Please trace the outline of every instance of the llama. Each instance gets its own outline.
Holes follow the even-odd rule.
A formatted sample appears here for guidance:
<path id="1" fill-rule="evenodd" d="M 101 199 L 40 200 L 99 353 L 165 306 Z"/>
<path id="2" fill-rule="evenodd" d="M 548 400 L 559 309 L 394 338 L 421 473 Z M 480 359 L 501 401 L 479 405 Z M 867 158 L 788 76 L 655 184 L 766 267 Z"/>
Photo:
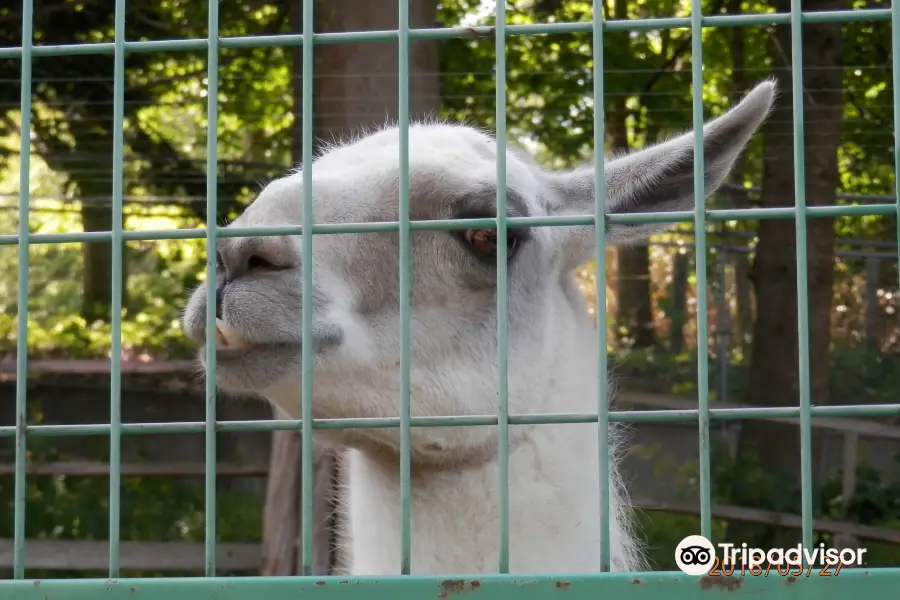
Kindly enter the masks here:
<path id="1" fill-rule="evenodd" d="M 295 419 L 301 415 L 301 260 L 314 260 L 314 418 L 397 417 L 400 405 L 399 233 L 391 232 L 315 236 L 313 256 L 301 257 L 301 236 L 218 239 L 216 383 L 219 389 L 261 396 Z M 489 415 L 497 413 L 498 383 L 496 351 L 496 238 L 492 229 L 413 231 L 411 235 L 411 412 L 413 416 Z M 508 395 L 510 413 L 596 412 L 598 338 L 572 272 L 595 252 L 593 226 L 508 228 Z M 509 493 L 510 573 L 596 573 L 600 562 L 598 426 L 590 423 L 509 426 Z M 496 573 L 499 553 L 498 428 L 484 426 L 411 429 L 411 569 L 414 574 Z M 389 575 L 401 572 L 400 429 L 316 430 L 316 441 L 343 452 L 340 549 L 346 575 Z M 496 209 L 495 139 L 467 125 L 414 123 L 409 130 L 411 220 L 494 217 Z M 388 128 L 328 149 L 317 157 L 312 171 L 316 223 L 398 221 L 399 129 Z M 694 203 L 693 132 L 609 161 L 605 165 L 607 214 L 691 209 Z M 520 150 L 510 148 L 506 155 L 509 216 L 594 214 L 594 168 L 584 167 L 562 172 L 545 171 Z M 706 194 L 714 192 L 769 112 L 776 92 L 772 81 L 763 81 L 730 111 L 703 126 Z M 628 501 L 617 467 L 622 430 L 611 423 L 610 541 L 612 570 L 637 572 L 646 566 L 627 514 Z M 293 225 L 302 223 L 302 172 L 296 171 L 267 184 L 255 200 L 229 227 Z M 183 325 L 188 336 L 204 344 L 207 286 L 196 288 L 185 306 Z M 667 229 L 669 224 L 609 224 L 607 238 L 612 245 L 628 243 Z"/>

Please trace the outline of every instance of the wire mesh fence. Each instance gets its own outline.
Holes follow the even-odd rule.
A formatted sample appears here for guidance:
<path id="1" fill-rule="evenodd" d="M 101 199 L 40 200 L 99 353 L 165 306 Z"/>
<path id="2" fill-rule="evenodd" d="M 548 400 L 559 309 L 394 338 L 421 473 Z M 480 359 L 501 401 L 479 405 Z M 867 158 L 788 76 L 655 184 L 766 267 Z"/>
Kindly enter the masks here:
<path id="1" fill-rule="evenodd" d="M 810 383 L 807 222 L 817 218 L 878 216 L 900 218 L 900 194 L 857 205 L 806 206 L 804 144 L 794 144 L 794 207 L 708 209 L 704 203 L 703 94 L 695 91 L 692 106 L 695 141 L 693 183 L 697 205 L 692 211 L 607 215 L 604 207 L 606 183 L 602 151 L 594 159 L 595 214 L 560 217 L 508 217 L 506 47 L 509 37 L 580 32 L 593 35 L 593 98 L 604 98 L 603 34 L 618 31 L 644 32 L 678 28 L 691 30 L 691 87 L 703 90 L 702 29 L 790 24 L 792 32 L 793 137 L 804 140 L 802 24 L 890 20 L 893 45 L 900 45 L 900 30 L 893 8 L 803 13 L 799 1 L 792 2 L 790 14 L 702 16 L 699 0 L 692 0 L 690 17 L 607 21 L 602 10 L 594 10 L 592 22 L 507 25 L 505 2 L 495 3 L 496 25 L 412 30 L 409 25 L 409 0 L 398 0 L 399 28 L 395 31 L 315 33 L 313 0 L 303 0 L 303 33 L 247 37 L 219 37 L 219 2 L 208 3 L 208 38 L 149 41 L 126 40 L 126 0 L 116 0 L 114 42 L 36 46 L 33 33 L 34 2 L 22 1 L 22 46 L 0 48 L 0 58 L 21 61 L 21 131 L 29 132 L 32 109 L 32 61 L 41 58 L 101 54 L 114 56 L 112 227 L 107 231 L 38 234 L 30 232 L 29 160 L 32 150 L 30 137 L 23 134 L 19 151 L 21 167 L 17 234 L 0 235 L 0 245 L 18 247 L 18 310 L 28 307 L 30 245 L 106 240 L 112 247 L 112 328 L 110 422 L 86 425 L 30 425 L 27 418 L 28 324 L 21 311 L 17 323 L 16 426 L 0 428 L 0 436 L 15 438 L 14 580 L 0 582 L 0 593 L 9 598 L 91 598 L 99 594 L 161 598 L 241 598 L 260 593 L 276 600 L 301 594 L 328 598 L 448 596 L 469 592 L 490 597 L 544 598 L 550 596 L 628 595 L 635 598 L 692 597 L 699 593 L 767 594 L 771 598 L 857 594 L 886 596 L 900 587 L 900 568 L 850 569 L 829 577 L 806 572 L 798 576 L 690 577 L 680 573 L 610 573 L 610 492 L 604 484 L 599 491 L 600 557 L 596 574 L 510 575 L 509 430 L 514 425 L 596 423 L 601 483 L 610 480 L 609 423 L 696 423 L 699 443 L 700 535 L 713 538 L 710 431 L 713 421 L 798 418 L 801 438 L 802 536 L 804 547 L 814 547 L 811 429 L 814 417 L 900 416 L 900 403 L 814 406 Z M 708 313 L 707 223 L 754 220 L 793 220 L 796 225 L 797 304 L 799 331 L 798 406 L 711 409 L 708 320 L 696 320 L 697 408 L 688 410 L 611 411 L 607 356 L 600 352 L 595 414 L 513 414 L 508 405 L 508 313 L 507 230 L 528 227 L 590 226 L 595 234 L 596 281 L 606 280 L 607 227 L 612 224 L 693 223 L 695 234 L 696 313 Z M 302 419 L 232 422 L 216 419 L 216 304 L 206 304 L 206 420 L 201 423 L 122 423 L 121 410 L 123 251 L 125 241 L 206 239 L 207 295 L 216 296 L 216 244 L 225 237 L 301 236 L 303 257 L 313 256 L 315 235 L 395 232 L 399 235 L 400 355 L 398 366 L 400 412 L 395 418 L 313 419 L 314 354 L 302 352 Z M 124 227 L 124 133 L 125 59 L 130 53 L 206 50 L 207 140 L 205 214 L 219 214 L 217 121 L 220 53 L 223 49 L 300 45 L 302 53 L 302 221 L 303 225 L 221 228 L 212 217 L 204 229 L 128 231 Z M 477 227 L 497 230 L 497 414 L 417 417 L 411 414 L 410 236 L 417 231 L 459 231 Z M 410 41 L 474 37 L 495 39 L 497 216 L 468 219 L 414 220 L 410 218 L 409 102 Z M 314 223 L 313 46 L 353 42 L 397 43 L 399 48 L 399 220 L 378 222 Z M 313 430 L 362 429 L 393 428 L 400 429 L 400 576 L 378 577 L 317 576 L 313 572 Z M 499 536 L 496 574 L 415 575 L 415 541 L 412 536 L 411 441 L 413 427 L 496 426 L 498 434 Z M 217 578 L 216 483 L 216 439 L 220 431 L 302 431 L 301 577 Z M 205 578 L 120 579 L 121 444 L 123 435 L 200 432 L 206 439 Z M 28 438 L 77 435 L 110 437 L 108 580 L 25 580 L 26 558 L 25 505 Z M 302 347 L 312 348 L 314 301 L 313 260 L 302 261 Z M 606 287 L 599 285 L 594 307 L 599 347 L 607 347 Z M 594 110 L 594 148 L 604 148 L 604 111 Z M 900 162 L 899 105 L 894 97 L 895 159 Z M 893 81 L 900 81 L 900 67 L 893 63 Z"/>

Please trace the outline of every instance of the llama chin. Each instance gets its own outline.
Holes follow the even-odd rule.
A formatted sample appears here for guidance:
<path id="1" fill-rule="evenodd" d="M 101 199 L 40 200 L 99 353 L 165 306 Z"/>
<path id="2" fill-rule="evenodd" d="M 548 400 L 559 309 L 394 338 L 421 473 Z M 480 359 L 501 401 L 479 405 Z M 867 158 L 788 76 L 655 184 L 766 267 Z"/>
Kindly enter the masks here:
<path id="1" fill-rule="evenodd" d="M 313 413 L 317 418 L 397 418 L 400 394 L 399 233 L 383 232 L 315 236 L 312 255 L 303 257 L 300 237 L 218 238 L 217 297 L 208 299 L 206 285 L 193 291 L 182 318 L 186 334 L 204 344 L 207 301 L 217 303 L 217 384 L 221 389 L 258 394 L 295 419 L 301 415 L 301 353 L 314 352 Z M 496 231 L 480 228 L 460 232 L 415 230 L 410 237 L 410 411 L 414 417 L 496 414 L 498 393 Z M 509 564 L 511 573 L 559 572 L 588 573 L 599 569 L 601 540 L 600 491 L 609 489 L 612 570 L 641 570 L 645 565 L 628 517 L 628 499 L 617 468 L 623 431 L 610 423 L 610 482 L 600 482 L 597 424 L 510 426 L 509 431 Z M 572 272 L 596 253 L 594 226 L 508 228 L 508 393 L 510 413 L 595 412 L 597 396 L 598 339 Z M 412 573 L 496 573 L 500 554 L 498 440 L 497 427 L 432 427 L 411 429 Z M 316 440 L 344 451 L 340 503 L 344 518 L 339 544 L 344 572 L 356 575 L 399 574 L 401 558 L 400 430 L 386 428 L 315 432 Z M 495 216 L 497 144 L 491 136 L 472 128 L 443 122 L 422 122 L 409 126 L 410 219 L 423 220 Z M 399 129 L 390 127 L 329 149 L 312 163 L 313 213 L 316 223 L 398 221 Z M 611 159 L 605 165 L 606 214 L 688 210 L 694 207 L 694 133 L 686 133 L 657 145 Z M 508 217 L 594 214 L 594 167 L 549 172 L 512 147 L 506 154 Z M 762 82 L 726 114 L 705 124 L 703 131 L 706 194 L 716 190 L 772 107 L 774 83 Z M 229 227 L 302 225 L 303 174 L 293 172 L 268 184 L 256 199 Z M 301 345 L 302 262 L 312 260 L 315 282 L 310 349 Z M 627 244 L 670 228 L 670 223 L 621 224 L 606 225 L 610 244 Z"/>

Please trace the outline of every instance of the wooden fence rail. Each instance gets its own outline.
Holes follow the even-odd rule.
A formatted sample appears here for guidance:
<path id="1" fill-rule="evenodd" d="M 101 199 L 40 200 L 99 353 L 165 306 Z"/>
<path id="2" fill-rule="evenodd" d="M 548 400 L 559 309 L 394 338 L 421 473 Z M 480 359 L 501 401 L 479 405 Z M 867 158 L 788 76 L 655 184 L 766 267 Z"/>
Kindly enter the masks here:
<path id="1" fill-rule="evenodd" d="M 186 477 L 201 477 L 205 475 L 205 464 L 201 462 L 153 462 L 121 463 L 121 473 L 123 477 L 135 476 Z M 61 462 L 31 463 L 26 464 L 26 475 L 109 476 L 110 465 L 104 462 L 90 461 L 59 461 Z M 246 477 L 251 476 L 268 477 L 268 465 L 218 463 L 215 468 L 216 475 L 222 477 Z M 11 463 L 0 463 L 0 476 L 11 476 L 15 474 L 15 465 Z"/>
<path id="2" fill-rule="evenodd" d="M 25 540 L 26 564 L 29 569 L 62 570 L 105 570 L 108 566 L 108 542 L 101 541 Z M 204 544 L 189 542 L 121 542 L 121 569 L 182 572 L 204 571 Z M 802 520 L 800 515 L 717 504 L 711 508 L 712 517 L 798 529 L 802 527 Z M 255 572 L 260 569 L 262 561 L 262 545 L 255 543 L 219 543 L 217 547 L 217 567 L 222 570 Z M 900 530 L 868 526 L 845 522 L 826 520 L 815 520 L 814 527 L 816 531 L 847 535 L 863 540 L 883 542 L 900 545 Z M 640 510 L 692 515 L 699 515 L 697 505 L 638 501 L 637 505 Z M 0 569 L 13 568 L 13 540 L 0 538 Z"/>
<path id="3" fill-rule="evenodd" d="M 28 569 L 59 570 L 106 570 L 109 566 L 109 546 L 107 541 L 79 541 L 34 539 L 25 541 L 25 563 Z M 203 571 L 205 563 L 204 544 L 192 542 L 126 542 L 120 542 L 120 565 L 122 569 L 182 572 Z M 259 569 L 260 561 L 260 543 L 217 543 L 216 566 L 219 570 L 252 571 Z M 0 538 L 0 568 L 12 568 L 14 552 L 13 540 Z"/>

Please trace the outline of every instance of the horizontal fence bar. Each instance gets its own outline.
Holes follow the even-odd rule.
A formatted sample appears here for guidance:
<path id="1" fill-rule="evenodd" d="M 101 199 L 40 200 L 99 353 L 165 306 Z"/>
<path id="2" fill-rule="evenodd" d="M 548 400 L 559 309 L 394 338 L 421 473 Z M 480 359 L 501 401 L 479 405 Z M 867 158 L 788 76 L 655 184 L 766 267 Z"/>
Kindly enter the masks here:
<path id="1" fill-rule="evenodd" d="M 822 11 L 802 13 L 802 23 L 844 23 L 891 20 L 891 9 L 867 9 L 848 11 Z M 791 21 L 788 12 L 770 14 L 704 16 L 701 21 L 702 27 L 715 28 L 787 24 Z M 605 21 L 603 32 L 690 29 L 691 19 L 687 17 Z M 409 29 L 409 40 L 443 40 L 465 38 L 494 37 L 495 29 L 489 25 L 488 26 Z M 252 48 L 303 45 L 303 34 L 285 34 L 280 35 L 225 37 L 218 41 L 219 48 Z M 400 36 L 398 30 L 322 33 L 313 35 L 313 44 L 340 44 L 370 42 L 396 42 Z M 125 51 L 129 53 L 183 51 L 206 51 L 208 46 L 208 39 L 177 39 L 179 40 L 135 41 L 125 43 Z M 507 25 L 506 36 L 581 33 L 591 33 L 593 24 L 589 21 L 522 25 Z M 62 45 L 40 45 L 32 47 L 32 56 L 37 57 L 113 54 L 115 46 L 112 42 Z M 22 54 L 22 47 L 1 47 L 0 59 L 19 58 Z"/>
<path id="2" fill-rule="evenodd" d="M 851 433 L 863 436 L 882 439 L 888 439 L 900 441 L 900 427 L 881 420 L 876 420 L 869 418 L 846 418 L 830 416 L 820 416 L 812 422 L 813 428 L 834 431 L 843 434 Z M 649 393 L 638 393 L 633 392 L 623 394 L 619 403 L 631 407 L 640 407 L 631 410 L 692 410 L 696 401 L 683 396 Z M 760 408 L 747 405 L 716 400 L 715 405 L 719 410 L 727 409 Z M 794 425 L 798 424 L 797 419 L 771 417 L 763 420 Z"/>
<path id="3" fill-rule="evenodd" d="M 849 568 L 841 570 L 838 576 L 820 576 L 817 569 L 809 576 L 715 576 L 691 577 L 679 572 L 516 575 L 497 574 L 412 576 L 236 577 L 130 579 L 30 580 L 0 583 L 0 595 L 10 600 L 110 600 L 139 598 L 147 594 L 154 598 L 164 597 L 168 600 L 195 600 L 199 598 L 215 598 L 219 600 L 240 600 L 263 597 L 267 600 L 324 599 L 354 600 L 363 596 L 370 598 L 515 598 L 519 600 L 545 600 L 549 598 L 564 598 L 568 600 L 595 600 L 599 597 L 626 597 L 630 600 L 658 600 L 663 592 L 672 598 L 688 598 L 701 593 L 702 597 L 753 598 L 763 597 L 767 600 L 793 600 L 817 597 L 852 597 L 889 598 L 895 595 L 900 568 L 879 569 Z"/>
<path id="4" fill-rule="evenodd" d="M 205 473 L 205 463 L 195 461 L 191 462 L 153 462 L 122 463 L 119 471 L 122 477 L 202 477 Z M 28 476 L 43 476 L 100 477 L 109 476 L 111 469 L 110 463 L 84 460 L 36 463 L 30 463 L 24 468 Z M 263 477 L 268 475 L 268 465 L 241 464 L 237 463 L 217 463 L 214 470 L 218 476 L 237 477 Z M 16 465 L 0 463 L 0 477 L 14 475 Z"/>
<path id="5" fill-rule="evenodd" d="M 706 220 L 712 222 L 749 220 L 793 219 L 797 210 L 792 207 L 779 208 L 711 210 L 706 212 Z M 846 216 L 872 216 L 895 215 L 896 204 L 881 204 L 842 206 L 819 206 L 806 208 L 806 216 L 813 218 L 828 218 Z M 671 211 L 606 215 L 607 222 L 616 224 L 687 223 L 695 221 L 694 211 Z M 410 220 L 410 228 L 414 231 L 449 231 L 473 228 L 493 228 L 497 226 L 497 218 L 479 218 L 475 219 Z M 581 226 L 594 224 L 595 215 L 574 215 L 569 216 L 509 217 L 506 221 L 508 227 L 516 228 L 531 227 Z M 399 231 L 398 220 L 370 223 L 313 224 L 313 234 L 326 235 L 330 234 L 369 233 Z M 122 237 L 127 241 L 143 241 L 181 239 L 205 239 L 206 229 L 139 230 L 125 231 Z M 32 234 L 27 237 L 30 244 L 101 242 L 111 241 L 113 235 L 108 231 L 57 234 Z M 301 235 L 303 230 L 301 225 L 274 227 L 236 227 L 218 230 L 217 237 L 255 237 Z M 0 235 L 0 246 L 19 244 L 19 236 L 14 234 Z"/>
<path id="6" fill-rule="evenodd" d="M 820 416 L 811 423 L 814 428 L 861 435 L 874 438 L 900 440 L 900 426 L 894 426 L 866 417 L 869 415 L 853 415 L 854 418 L 844 418 L 836 416 Z M 630 407 L 628 411 L 622 411 L 641 415 L 652 410 L 657 411 L 678 411 L 693 410 L 691 405 L 695 402 L 688 397 L 666 394 L 626 391 L 619 394 L 619 405 Z M 765 407 L 754 407 L 717 400 L 715 403 L 719 410 L 726 409 L 765 409 Z M 789 417 L 783 418 L 775 416 L 760 418 L 775 422 L 796 424 L 797 420 Z M 270 423 L 270 421 L 224 421 L 220 423 Z M 217 472 L 228 472 L 222 470 L 227 463 L 218 463 Z M 36 463 L 30 463 L 28 467 L 30 473 Z M 676 421 L 675 424 L 688 424 L 688 422 Z M 4 473 L 0 464 L 0 476 Z M 175 425 L 183 425 L 183 422 L 176 422 Z M 456 419 L 469 417 L 451 417 Z M 59 425 L 48 425 L 53 428 Z M 883 405 L 868 405 L 878 407 Z"/>
<path id="7" fill-rule="evenodd" d="M 697 421 L 699 411 L 694 409 L 679 410 L 610 411 L 609 421 L 632 423 L 675 423 Z M 799 418 L 800 407 L 751 407 L 753 408 L 709 409 L 710 418 L 714 420 L 763 420 L 777 418 Z M 870 417 L 893 416 L 900 414 L 900 404 L 874 404 L 870 405 L 841 405 L 812 407 L 812 416 L 855 417 Z M 311 428 L 318 430 L 400 428 L 400 417 L 376 418 L 313 419 Z M 205 431 L 205 422 L 181 422 L 177 423 L 122 423 L 122 434 L 133 435 L 198 433 Z M 261 432 L 302 429 L 303 420 L 221 421 L 216 422 L 216 430 L 222 432 Z M 545 413 L 541 414 L 510 415 L 509 421 L 513 425 L 597 423 L 598 413 Z M 110 432 L 109 424 L 27 425 L 28 436 L 56 436 L 104 435 Z M 475 415 L 468 416 L 411 417 L 411 427 L 491 426 L 499 424 L 497 415 Z M 2 426 L 0 430 L 0 438 L 14 436 L 16 426 Z"/>

